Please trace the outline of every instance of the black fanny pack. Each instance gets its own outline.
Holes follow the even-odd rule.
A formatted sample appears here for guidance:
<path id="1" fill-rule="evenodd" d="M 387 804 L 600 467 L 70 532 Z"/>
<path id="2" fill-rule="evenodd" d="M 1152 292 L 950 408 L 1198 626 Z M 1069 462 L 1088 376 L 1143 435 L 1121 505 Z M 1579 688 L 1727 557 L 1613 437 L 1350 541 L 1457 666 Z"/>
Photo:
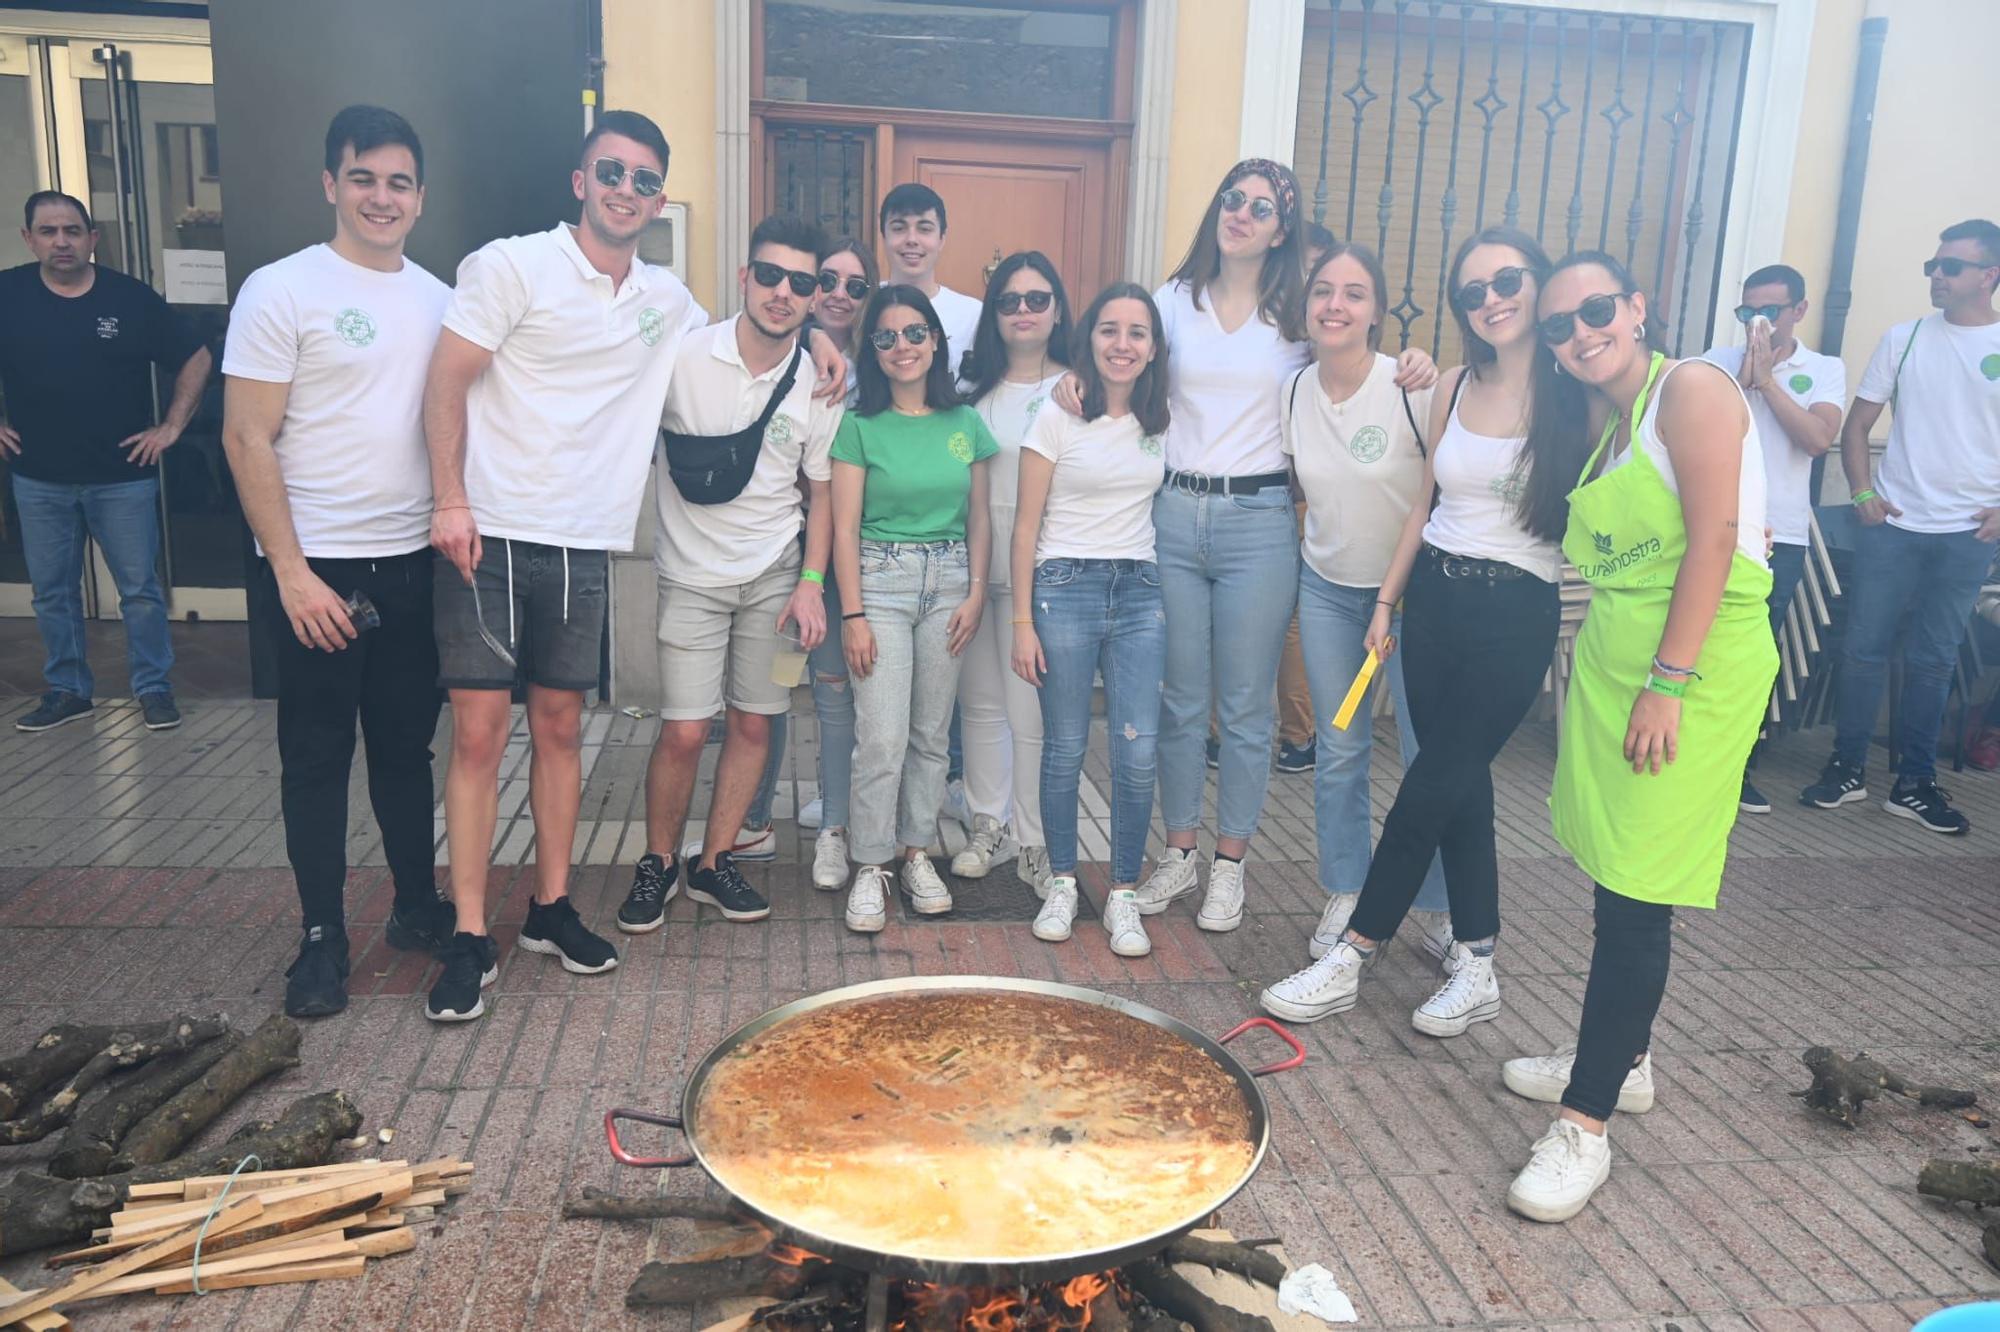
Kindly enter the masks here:
<path id="1" fill-rule="evenodd" d="M 692 505 L 714 505 L 732 501 L 743 491 L 753 473 L 763 444 L 766 429 L 792 388 L 805 350 L 800 344 L 757 421 L 737 432 L 715 436 L 683 434 L 661 429 L 668 472 L 681 496 Z"/>

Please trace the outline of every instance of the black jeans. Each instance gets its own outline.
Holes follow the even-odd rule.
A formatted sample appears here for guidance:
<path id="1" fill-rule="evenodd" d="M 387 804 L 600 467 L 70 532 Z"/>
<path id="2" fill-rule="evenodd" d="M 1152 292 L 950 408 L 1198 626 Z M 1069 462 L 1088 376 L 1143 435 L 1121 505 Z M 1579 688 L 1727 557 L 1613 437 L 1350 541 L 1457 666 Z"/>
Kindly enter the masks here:
<path id="1" fill-rule="evenodd" d="M 1594 947 L 1584 1000 L 1576 1056 L 1561 1104 L 1597 1120 L 1610 1119 L 1622 1085 L 1636 1060 L 1649 1049 L 1651 1029 L 1664 993 L 1670 966 L 1673 907 L 1629 899 L 1598 885 L 1594 897 Z"/>
<path id="2" fill-rule="evenodd" d="M 380 612 L 381 624 L 336 653 L 307 648 L 286 624 L 278 628 L 278 721 L 282 806 L 288 854 L 295 875 L 305 927 L 343 925 L 349 781 L 358 716 L 365 746 L 370 800 L 381 834 L 399 909 L 435 900 L 431 742 L 441 707 L 432 608 L 432 552 L 426 550 L 378 560 L 309 560 L 310 568 L 342 598 L 362 590 Z M 276 581 L 267 564 L 261 576 Z"/>
<path id="3" fill-rule="evenodd" d="M 1469 941 L 1490 938 L 1499 932 L 1498 877 L 1491 764 L 1538 696 L 1553 655 L 1560 610 L 1557 587 L 1529 574 L 1512 578 L 1446 577 L 1426 546 L 1412 574 L 1403 617 L 1404 679 L 1419 752 L 1407 770 L 1376 847 L 1350 927 L 1363 938 L 1385 940 L 1394 934 L 1416 896 L 1434 855 L 1441 856 L 1455 937 Z"/>

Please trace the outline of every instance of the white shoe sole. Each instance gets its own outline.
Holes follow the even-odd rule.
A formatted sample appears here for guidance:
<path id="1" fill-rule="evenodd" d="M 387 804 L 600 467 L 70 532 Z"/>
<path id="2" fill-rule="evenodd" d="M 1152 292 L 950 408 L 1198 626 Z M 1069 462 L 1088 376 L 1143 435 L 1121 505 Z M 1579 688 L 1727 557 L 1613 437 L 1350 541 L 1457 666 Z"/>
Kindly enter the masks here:
<path id="1" fill-rule="evenodd" d="M 1831 810 L 1836 809 L 1846 804 L 1866 800 L 1869 794 L 1864 786 L 1844 793 L 1830 802 L 1803 797 L 1802 802 L 1809 807 Z"/>
<path id="2" fill-rule="evenodd" d="M 1069 923 L 1065 923 L 1060 926 L 1060 933 L 1053 927 L 1045 927 L 1038 918 L 1030 928 L 1034 937 L 1044 942 L 1057 943 L 1068 941 L 1072 936 L 1074 927 Z"/>
<path id="3" fill-rule="evenodd" d="M 764 841 L 763 849 L 753 850 L 731 848 L 730 853 L 733 860 L 740 863 L 773 863 L 777 857 L 776 837 L 772 836 Z M 703 853 L 703 843 L 700 838 L 684 844 L 682 848 L 681 864 L 693 864 L 701 860 Z"/>
<path id="4" fill-rule="evenodd" d="M 905 890 L 904 895 L 908 901 L 913 912 L 919 915 L 936 915 L 948 913 L 953 909 L 953 902 L 950 897 L 921 899 Z"/>
<path id="5" fill-rule="evenodd" d="M 1137 897 L 1136 906 L 1141 915 L 1157 915 L 1167 910 L 1172 903 L 1200 888 L 1198 877 L 1192 875 L 1190 881 L 1185 888 L 1178 889 L 1167 898 L 1155 900 L 1147 898 L 1142 894 Z"/>
<path id="6" fill-rule="evenodd" d="M 425 1013 L 428 1019 L 439 1022 L 460 1022 L 474 1020 L 484 1014 L 483 993 L 476 997 L 474 1006 L 466 1012 L 441 1012 L 434 1010 L 426 1003 Z M 497 965 L 487 969 L 481 976 L 481 990 L 494 984 L 497 980 L 499 972 Z"/>
<path id="7" fill-rule="evenodd" d="M 1146 939 L 1141 946 L 1128 943 L 1122 944 L 1114 938 L 1109 945 L 1111 950 L 1115 955 L 1126 958 L 1138 958 L 1148 956 L 1152 950 L 1150 939 Z"/>
<path id="8" fill-rule="evenodd" d="M 1455 1018 L 1440 1018 L 1431 1016 L 1418 1009 L 1412 1014 L 1412 1023 L 1415 1031 L 1438 1038 L 1449 1038 L 1462 1035 L 1472 1024 L 1496 1019 L 1501 1011 L 1501 1000 L 1497 997 Z"/>
<path id="9" fill-rule="evenodd" d="M 662 898 L 660 915 L 649 923 L 639 924 L 629 924 L 621 918 L 614 918 L 615 925 L 621 932 L 632 935 L 651 933 L 661 928 L 665 921 L 666 907 L 680 891 L 681 885 L 677 879 L 668 888 Z"/>
<path id="10" fill-rule="evenodd" d="M 816 871 L 812 877 L 812 882 L 815 889 L 821 891 L 835 891 L 847 886 L 847 876 L 844 865 L 838 870 L 829 872 L 829 877 L 823 877 Z"/>
<path id="11" fill-rule="evenodd" d="M 1259 994 L 1259 1004 L 1268 1013 L 1286 1022 L 1308 1024 L 1351 1009 L 1358 1003 L 1358 991 L 1324 1004 L 1302 1004 L 1287 1000 L 1267 989 Z"/>
<path id="12" fill-rule="evenodd" d="M 1599 1187 L 1608 1179 L 1610 1163 L 1608 1155 L 1591 1186 L 1580 1198 L 1558 1202 L 1530 1198 L 1518 1194 L 1515 1186 L 1511 1185 L 1506 1196 L 1506 1204 L 1511 1210 L 1528 1219 L 1547 1224 L 1557 1224 L 1565 1222 L 1581 1212 Z"/>
<path id="13" fill-rule="evenodd" d="M 1890 814 L 1915 822 L 1927 831 L 1943 835 L 1961 835 L 1969 831 L 1969 827 L 1942 827 L 1930 823 L 1916 810 L 1898 804 L 1891 799 L 1884 802 L 1884 809 Z"/>
<path id="14" fill-rule="evenodd" d="M 727 907 L 712 894 L 705 891 L 689 888 L 687 895 L 691 901 L 714 907 L 728 920 L 734 922 L 752 922 L 767 918 L 771 912 L 768 903 L 763 908 L 746 911 Z"/>
<path id="15" fill-rule="evenodd" d="M 972 861 L 960 856 L 950 862 L 950 871 L 954 876 L 965 879 L 976 880 L 982 879 L 990 873 L 998 856 L 984 861 Z"/>
<path id="16" fill-rule="evenodd" d="M 1243 918 L 1241 910 L 1234 915 L 1226 918 L 1218 919 L 1202 915 L 1197 916 L 1196 925 L 1204 931 L 1222 933 L 1234 931 L 1241 925 Z"/>
<path id="17" fill-rule="evenodd" d="M 1567 1084 L 1526 1073 L 1518 1073 L 1503 1063 L 1502 1070 L 1503 1084 L 1512 1092 L 1527 1099 L 1546 1103 L 1559 1104 Z M 1616 1104 L 1616 1112 L 1623 1114 L 1645 1114 L 1653 1108 L 1656 1095 L 1651 1088 L 1629 1089 L 1621 1088 Z"/>
<path id="18" fill-rule="evenodd" d="M 850 911 L 845 914 L 845 923 L 850 930 L 859 933 L 869 934 L 881 932 L 885 929 L 887 916 L 886 912 L 863 915 L 859 915 Z"/>
<path id="19" fill-rule="evenodd" d="M 94 707 L 93 709 L 75 713 L 48 724 L 29 725 L 17 721 L 14 728 L 22 733 L 37 734 L 58 728 L 72 722 L 84 720 L 94 717 Z"/>
<path id="20" fill-rule="evenodd" d="M 574 961 L 554 942 L 532 938 L 523 934 L 517 940 L 517 946 L 527 951 L 559 958 L 563 969 L 572 973 L 583 975 L 600 974 L 616 968 L 620 960 L 614 956 L 605 963 L 597 966 L 591 966 Z"/>
<path id="21" fill-rule="evenodd" d="M 1739 811 L 1743 813 L 1763 815 L 1772 813 L 1772 806 L 1768 801 L 1761 803 L 1747 802 L 1739 800 Z"/>

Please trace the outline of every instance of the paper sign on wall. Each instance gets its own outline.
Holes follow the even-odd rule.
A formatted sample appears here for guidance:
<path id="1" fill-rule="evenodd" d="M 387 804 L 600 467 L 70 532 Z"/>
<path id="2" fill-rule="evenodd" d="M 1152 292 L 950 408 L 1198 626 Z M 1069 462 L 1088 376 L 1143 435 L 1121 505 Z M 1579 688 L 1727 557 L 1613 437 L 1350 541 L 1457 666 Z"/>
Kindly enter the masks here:
<path id="1" fill-rule="evenodd" d="M 226 305 L 228 300 L 224 252 L 219 250 L 163 249 L 164 298 L 171 304 Z"/>

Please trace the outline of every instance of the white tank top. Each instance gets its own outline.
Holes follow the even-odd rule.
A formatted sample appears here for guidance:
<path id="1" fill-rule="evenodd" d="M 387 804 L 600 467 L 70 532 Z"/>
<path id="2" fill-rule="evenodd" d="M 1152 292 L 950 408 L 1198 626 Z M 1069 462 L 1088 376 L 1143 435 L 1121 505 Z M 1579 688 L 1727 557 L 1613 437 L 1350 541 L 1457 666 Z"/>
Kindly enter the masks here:
<path id="1" fill-rule="evenodd" d="M 1538 539 L 1523 526 L 1517 514 L 1517 501 L 1525 482 L 1523 451 L 1526 437 L 1497 437 L 1475 433 L 1462 424 L 1455 402 L 1435 451 L 1434 472 L 1441 496 L 1423 532 L 1424 541 L 1451 554 L 1510 563 L 1548 583 L 1560 582 L 1562 558 L 1558 543 Z"/>
<path id="2" fill-rule="evenodd" d="M 1767 563 L 1765 551 L 1766 478 L 1763 453 L 1753 414 L 1749 412 L 1746 398 L 1746 426 L 1739 480 L 1737 549 L 1760 566 Z M 1657 418 L 1666 383 L 1675 372 L 1695 361 L 1684 360 L 1669 368 L 1656 384 L 1640 424 L 1639 442 L 1669 490 L 1678 498 L 1678 485 L 1670 455 L 1658 432 Z M 1631 450 L 1626 447 L 1603 471 L 1608 472 L 1631 461 Z M 1718 368 L 1714 372 L 1726 376 L 1742 397 L 1742 388 L 1734 376 Z"/>

